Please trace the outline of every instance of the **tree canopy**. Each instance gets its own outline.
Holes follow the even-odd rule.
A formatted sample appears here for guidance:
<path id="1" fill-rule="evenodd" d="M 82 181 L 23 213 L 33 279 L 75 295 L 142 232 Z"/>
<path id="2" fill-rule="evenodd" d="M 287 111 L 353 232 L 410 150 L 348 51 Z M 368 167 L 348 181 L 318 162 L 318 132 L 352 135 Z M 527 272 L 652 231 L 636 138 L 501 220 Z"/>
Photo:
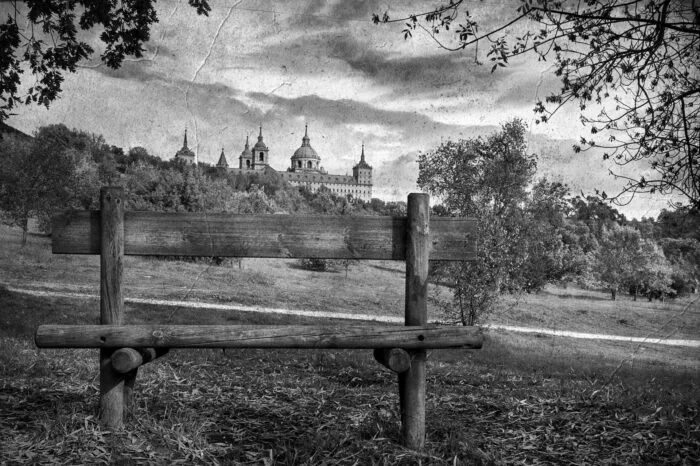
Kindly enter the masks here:
<path id="1" fill-rule="evenodd" d="M 483 4 L 476 5 L 476 15 L 472 16 L 465 0 L 450 0 L 449 4 L 438 5 L 419 13 L 393 18 L 386 12 L 373 15 L 374 23 L 401 23 L 407 40 L 417 30 L 422 30 L 448 51 L 461 52 L 486 43 L 484 59 L 492 64 L 492 71 L 509 64 L 513 57 L 533 53 L 538 59 L 554 61 L 554 74 L 562 80 L 560 89 L 534 105 L 539 122 L 548 122 L 563 105 L 574 103 L 580 107 L 580 118 L 592 133 L 582 137 L 573 150 L 584 151 L 594 147 L 603 148 L 603 157 L 622 165 L 646 160 L 649 169 L 635 168 L 636 176 L 620 176 L 627 181 L 622 191 L 613 195 L 613 201 L 624 202 L 623 194 L 650 193 L 669 193 L 679 195 L 697 210 L 700 205 L 700 3 L 680 0 L 588 0 L 577 2 L 554 0 L 521 0 L 512 16 L 486 31 L 481 30 L 477 17 L 479 8 L 489 8 Z M 518 22 L 528 29 L 524 34 L 513 37 L 509 32 Z"/>
<path id="2" fill-rule="evenodd" d="M 105 1 L 83 0 L 28 0 L 24 2 L 10 1 L 11 11 L 0 25 L 0 122 L 4 121 L 16 105 L 34 103 L 47 106 L 60 95 L 65 72 L 75 72 L 79 61 L 88 58 L 95 52 L 92 46 L 79 36 L 79 30 L 101 30 L 99 37 L 105 47 L 100 58 L 109 67 L 118 68 L 127 56 L 142 57 L 143 45 L 149 40 L 151 25 L 158 21 L 154 0 L 111 0 Z M 197 14 L 207 15 L 210 10 L 207 0 L 188 0 L 189 5 L 196 9 Z M 19 87 L 26 67 L 36 80 L 24 94 Z M 26 23 L 29 27 L 20 29 L 20 24 Z"/>

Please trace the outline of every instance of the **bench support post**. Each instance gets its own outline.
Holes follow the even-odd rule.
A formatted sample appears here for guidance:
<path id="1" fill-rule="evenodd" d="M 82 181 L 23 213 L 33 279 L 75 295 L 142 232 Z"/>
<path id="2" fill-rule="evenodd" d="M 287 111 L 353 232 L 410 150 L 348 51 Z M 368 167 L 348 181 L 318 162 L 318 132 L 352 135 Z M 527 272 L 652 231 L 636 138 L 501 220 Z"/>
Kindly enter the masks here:
<path id="1" fill-rule="evenodd" d="M 100 204 L 101 211 L 100 232 L 101 251 L 100 256 L 100 324 L 105 325 L 123 325 L 123 305 L 122 285 L 124 246 L 124 220 L 123 189 L 119 187 L 106 187 L 101 189 Z M 99 417 L 105 427 L 115 429 L 122 427 L 125 404 L 125 381 L 128 386 L 132 386 L 136 373 L 121 374 L 113 368 L 110 358 L 115 349 L 103 348 L 100 352 L 100 394 Z"/>
<path id="2" fill-rule="evenodd" d="M 408 197 L 407 211 L 406 270 L 405 326 L 427 325 L 427 302 L 429 251 L 429 198 L 427 194 L 411 193 Z M 424 446 L 425 438 L 425 402 L 426 380 L 425 370 L 426 350 L 410 350 L 411 364 L 409 371 L 399 374 L 399 391 L 403 441 L 406 447 L 417 450 Z"/>

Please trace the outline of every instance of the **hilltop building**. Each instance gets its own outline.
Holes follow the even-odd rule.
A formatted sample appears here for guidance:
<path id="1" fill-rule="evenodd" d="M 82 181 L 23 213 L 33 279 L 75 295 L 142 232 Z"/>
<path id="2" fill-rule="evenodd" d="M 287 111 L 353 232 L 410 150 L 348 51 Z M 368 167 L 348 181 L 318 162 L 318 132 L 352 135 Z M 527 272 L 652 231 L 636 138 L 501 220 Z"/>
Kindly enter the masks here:
<path id="1" fill-rule="evenodd" d="M 366 161 L 363 143 L 359 162 L 352 168 L 352 175 L 340 175 L 327 173 L 321 165 L 321 158 L 311 145 L 307 124 L 301 146 L 291 155 L 290 166 L 284 171 L 276 171 L 278 176 L 295 186 L 304 186 L 315 192 L 323 185 L 337 195 L 345 196 L 349 195 L 367 201 L 371 200 L 373 183 L 372 176 L 372 167 Z M 222 149 L 216 167 L 231 172 L 243 173 L 270 170 L 274 170 L 269 163 L 270 150 L 264 141 L 261 126 L 257 141 L 251 149 L 248 136 L 246 139 L 244 148 L 238 158 L 238 168 L 230 166 Z M 194 163 L 194 154 L 187 147 L 186 131 L 183 146 L 174 157 Z"/>
<path id="2" fill-rule="evenodd" d="M 359 198 L 368 201 L 372 198 L 372 167 L 365 161 L 364 144 L 362 148 L 360 162 L 353 167 L 353 175 L 339 175 L 327 173 L 320 164 L 321 158 L 311 145 L 307 125 L 302 141 L 302 145 L 292 154 L 290 167 L 284 172 L 277 172 L 280 176 L 294 186 L 305 186 L 314 192 L 324 186 L 336 194 L 344 196 L 350 194 L 355 198 Z"/>

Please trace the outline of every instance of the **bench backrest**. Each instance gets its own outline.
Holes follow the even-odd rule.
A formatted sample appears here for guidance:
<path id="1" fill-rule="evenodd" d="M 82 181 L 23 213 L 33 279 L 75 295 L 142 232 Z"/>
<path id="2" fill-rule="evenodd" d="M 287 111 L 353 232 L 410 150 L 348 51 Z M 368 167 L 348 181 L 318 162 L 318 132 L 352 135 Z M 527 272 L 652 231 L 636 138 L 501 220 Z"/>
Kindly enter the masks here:
<path id="1" fill-rule="evenodd" d="M 222 213 L 210 214 L 198 213 L 126 212 L 123 217 L 124 255 L 169 255 L 235 257 L 354 259 L 406 260 L 407 217 L 346 216 L 237 215 Z M 54 217 L 52 251 L 57 254 L 100 254 L 100 211 L 67 211 Z M 433 217 L 430 221 L 430 260 L 462 261 L 475 259 L 475 223 L 472 219 Z"/>

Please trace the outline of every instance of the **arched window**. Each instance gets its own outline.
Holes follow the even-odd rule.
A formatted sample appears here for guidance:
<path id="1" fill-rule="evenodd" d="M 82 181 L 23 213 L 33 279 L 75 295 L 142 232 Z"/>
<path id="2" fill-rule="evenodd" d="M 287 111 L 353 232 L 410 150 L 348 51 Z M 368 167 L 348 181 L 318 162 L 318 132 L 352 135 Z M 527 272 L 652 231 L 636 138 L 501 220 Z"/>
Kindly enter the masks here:
<path id="1" fill-rule="evenodd" d="M 309 161 L 307 163 L 307 168 L 311 169 L 312 167 L 312 163 L 313 162 Z"/>
<path id="2" fill-rule="evenodd" d="M 297 166 L 298 168 L 302 168 L 302 163 L 299 159 L 297 162 Z"/>
<path id="3" fill-rule="evenodd" d="M 251 161 L 250 160 L 246 160 L 246 167 L 249 168 L 250 168 L 251 165 Z"/>
<path id="4" fill-rule="evenodd" d="M 261 162 L 264 161 L 264 153 L 262 152 L 260 152 L 259 157 L 259 159 Z"/>

